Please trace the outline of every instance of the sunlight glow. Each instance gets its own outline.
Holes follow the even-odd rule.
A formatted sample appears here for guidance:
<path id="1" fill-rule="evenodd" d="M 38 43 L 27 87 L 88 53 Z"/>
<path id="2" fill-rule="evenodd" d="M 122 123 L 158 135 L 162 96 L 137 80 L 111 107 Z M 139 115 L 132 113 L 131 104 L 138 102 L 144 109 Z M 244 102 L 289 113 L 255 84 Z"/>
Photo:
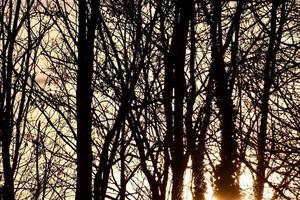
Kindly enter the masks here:
<path id="1" fill-rule="evenodd" d="M 253 186 L 254 180 L 249 169 L 246 166 L 242 165 L 243 170 L 239 180 L 240 181 L 241 195 L 241 199 L 253 200 L 254 199 L 253 192 Z M 183 197 L 184 200 L 193 200 L 192 191 L 193 187 L 192 178 L 191 160 L 189 160 L 186 171 L 185 172 L 184 178 Z M 208 181 L 206 182 L 207 186 L 207 190 L 205 196 L 206 200 L 218 200 L 214 197 L 213 184 Z M 272 196 L 272 189 L 271 189 L 266 185 L 265 184 L 264 198 L 269 200 Z M 209 173 L 205 175 L 209 176 Z M 208 178 L 205 179 L 208 180 Z"/>
<path id="2" fill-rule="evenodd" d="M 190 158 L 189 161 L 187 165 L 187 168 L 185 172 L 184 179 L 183 195 L 183 199 L 186 200 L 193 200 L 192 191 L 193 187 L 192 178 L 192 167 L 191 169 L 192 162 Z M 212 185 L 208 183 L 207 184 L 207 190 L 205 196 L 206 200 L 216 200 L 216 198 L 214 197 Z"/>
<path id="3" fill-rule="evenodd" d="M 188 163 L 187 168 L 184 174 L 184 179 L 183 194 L 184 200 L 193 200 L 192 194 L 191 190 L 192 192 L 192 178 L 191 159 L 189 159 Z"/>

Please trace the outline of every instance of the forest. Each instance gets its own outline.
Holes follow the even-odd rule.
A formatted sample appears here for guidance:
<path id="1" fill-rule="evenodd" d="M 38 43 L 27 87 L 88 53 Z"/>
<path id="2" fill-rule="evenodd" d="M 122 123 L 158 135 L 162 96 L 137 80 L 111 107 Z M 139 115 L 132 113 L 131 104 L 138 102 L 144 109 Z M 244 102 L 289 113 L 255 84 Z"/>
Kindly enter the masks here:
<path id="1" fill-rule="evenodd" d="M 0 199 L 9 200 L 196 200 L 300 200 L 300 0 L 0 0 Z"/>

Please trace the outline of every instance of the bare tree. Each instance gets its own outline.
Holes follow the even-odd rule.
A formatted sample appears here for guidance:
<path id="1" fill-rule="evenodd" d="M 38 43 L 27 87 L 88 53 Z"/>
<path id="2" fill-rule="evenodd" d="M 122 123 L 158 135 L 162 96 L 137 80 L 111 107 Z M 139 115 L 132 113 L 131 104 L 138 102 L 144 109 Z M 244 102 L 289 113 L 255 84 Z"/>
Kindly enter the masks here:
<path id="1" fill-rule="evenodd" d="M 272 199 L 298 199 L 299 195 L 299 91 L 299 3 L 295 1 L 248 1 L 168 0 L 164 1 L 140 0 L 113 1 L 83 0 L 77 1 L 3 0 L 1 4 L 1 23 L 0 36 L 1 42 L 0 129 L 4 185 L 1 189 L 4 199 L 119 199 L 123 200 L 144 199 L 184 199 L 187 192 L 196 200 L 204 200 L 207 192 L 213 188 L 215 197 L 222 200 L 243 199 L 252 195 L 257 199 L 263 199 L 265 189 L 273 190 Z M 245 189 L 243 175 L 253 176 L 254 184 Z M 184 185 L 188 177 L 190 182 Z"/>
<path id="2" fill-rule="evenodd" d="M 92 185 L 91 187 L 92 179 L 92 144 L 91 137 L 92 119 L 91 106 L 93 93 L 92 88 L 92 84 L 94 53 L 94 46 L 95 34 L 98 20 L 99 20 L 99 0 L 92 0 L 90 7 L 88 1 L 80 0 L 78 7 L 78 22 L 79 29 L 78 34 L 78 61 L 77 84 L 76 98 L 77 100 L 77 150 L 77 171 L 76 198 L 77 200 L 86 199 L 92 199 Z"/>
<path id="3" fill-rule="evenodd" d="M 20 160 L 25 159 L 23 153 L 28 150 L 24 139 L 27 129 L 27 117 L 32 105 L 32 92 L 35 81 L 35 75 L 36 63 L 38 55 L 38 47 L 44 34 L 47 29 L 45 26 L 40 26 L 40 30 L 34 33 L 34 28 L 38 27 L 34 25 L 32 18 L 36 13 L 37 6 L 36 1 L 31 0 L 25 1 L 12 1 L 10 0 L 1 2 L 1 28 L 0 32 L 1 42 L 1 76 L 0 99 L 0 125 L 2 148 L 1 157 L 4 176 L 3 199 L 15 199 L 16 195 L 15 184 L 15 178 L 19 171 Z"/>
<path id="4" fill-rule="evenodd" d="M 258 200 L 263 198 L 264 185 L 266 165 L 265 154 L 265 150 L 267 134 L 268 115 L 269 111 L 269 106 L 270 90 L 274 81 L 275 74 L 276 60 L 276 55 L 279 48 L 282 36 L 282 32 L 285 21 L 285 2 L 280 2 L 276 1 L 272 3 L 270 25 L 269 41 L 264 70 L 264 84 L 262 97 L 261 102 L 261 114 L 260 129 L 258 135 L 258 149 L 257 160 L 258 160 L 256 181 L 254 185 L 255 193 L 255 198 Z M 277 11 L 280 5 L 281 7 L 279 25 L 277 31 Z"/>

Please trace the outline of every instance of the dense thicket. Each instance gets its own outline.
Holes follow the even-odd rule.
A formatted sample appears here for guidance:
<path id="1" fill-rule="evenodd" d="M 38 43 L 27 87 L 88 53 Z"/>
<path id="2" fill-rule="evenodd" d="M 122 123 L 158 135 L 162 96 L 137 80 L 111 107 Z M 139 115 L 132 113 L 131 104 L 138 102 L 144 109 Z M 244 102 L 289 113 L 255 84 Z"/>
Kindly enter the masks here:
<path id="1" fill-rule="evenodd" d="M 1 0 L 0 5 L 0 56 L 0 139 L 1 143 L 0 194 L 4 200 L 23 199 L 68 199 L 85 200 L 124 199 L 183 200 L 187 199 L 202 200 L 216 198 L 220 200 L 249 199 L 300 199 L 300 139 L 300 2 L 295 0 L 259 1 L 177 0 L 128 0 L 120 1 L 102 0 Z"/>

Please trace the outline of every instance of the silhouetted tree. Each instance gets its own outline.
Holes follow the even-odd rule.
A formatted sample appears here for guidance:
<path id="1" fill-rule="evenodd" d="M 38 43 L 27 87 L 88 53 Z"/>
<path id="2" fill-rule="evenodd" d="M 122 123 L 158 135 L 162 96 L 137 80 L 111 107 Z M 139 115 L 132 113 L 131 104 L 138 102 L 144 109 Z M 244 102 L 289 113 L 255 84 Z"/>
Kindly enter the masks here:
<path id="1" fill-rule="evenodd" d="M 299 79 L 299 41 L 299 1 L 237 1 L 129 0 L 123 1 L 73 0 L 53 1 L 31 0 L 21 1 L 3 0 L 0 4 L 1 75 L 0 96 L 0 131 L 2 150 L 3 185 L 0 189 L 4 199 L 146 199 L 185 199 L 188 192 L 194 200 L 204 200 L 208 192 L 212 187 L 217 199 L 243 199 L 252 196 L 257 199 L 265 199 L 264 191 L 272 189 L 272 199 L 297 199 L 299 195 Z M 254 177 L 252 186 L 242 184 L 244 175 Z M 191 178 L 187 186 L 184 181 Z"/>
<path id="2" fill-rule="evenodd" d="M 274 81 L 275 76 L 276 58 L 277 52 L 279 48 L 281 41 L 283 29 L 285 21 L 285 2 L 273 1 L 271 11 L 270 26 L 269 37 L 269 41 L 265 64 L 264 69 L 264 80 L 263 93 L 261 99 L 261 112 L 260 129 L 258 133 L 258 145 L 257 160 L 258 160 L 256 181 L 254 185 L 255 193 L 255 199 L 259 200 L 263 198 L 263 193 L 264 189 L 266 165 L 267 164 L 265 156 L 266 145 L 267 139 L 267 132 L 268 118 L 269 108 L 270 90 Z M 277 11 L 280 5 L 281 7 L 279 24 L 277 27 Z"/>
<path id="3" fill-rule="evenodd" d="M 80 0 L 78 6 L 78 56 L 77 86 L 76 94 L 77 106 L 77 172 L 76 195 L 76 200 L 88 199 L 88 200 L 92 199 L 92 149 L 91 131 L 92 125 L 92 115 L 91 108 L 93 93 L 92 82 L 94 59 L 94 43 L 97 24 L 99 20 L 99 0 L 92 0 L 90 6 L 88 1 Z"/>
<path id="4" fill-rule="evenodd" d="M 14 199 L 17 197 L 15 187 L 20 179 L 25 178 L 22 172 L 20 175 L 19 171 L 21 160 L 26 160 L 27 155 L 23 155 L 28 149 L 25 137 L 27 131 L 28 116 L 32 106 L 32 92 L 35 81 L 35 70 L 38 53 L 38 47 L 45 32 L 46 28 L 41 25 L 39 30 L 35 34 L 33 28 L 32 17 L 37 13 L 36 8 L 37 5 L 35 0 L 21 1 L 10 1 L 2 1 L 0 5 L 1 9 L 0 14 L 1 18 L 0 22 L 1 54 L 1 64 L 0 107 L 0 130 L 2 150 L 1 155 L 1 159 L 3 170 L 4 179 L 3 194 L 3 199 Z"/>

